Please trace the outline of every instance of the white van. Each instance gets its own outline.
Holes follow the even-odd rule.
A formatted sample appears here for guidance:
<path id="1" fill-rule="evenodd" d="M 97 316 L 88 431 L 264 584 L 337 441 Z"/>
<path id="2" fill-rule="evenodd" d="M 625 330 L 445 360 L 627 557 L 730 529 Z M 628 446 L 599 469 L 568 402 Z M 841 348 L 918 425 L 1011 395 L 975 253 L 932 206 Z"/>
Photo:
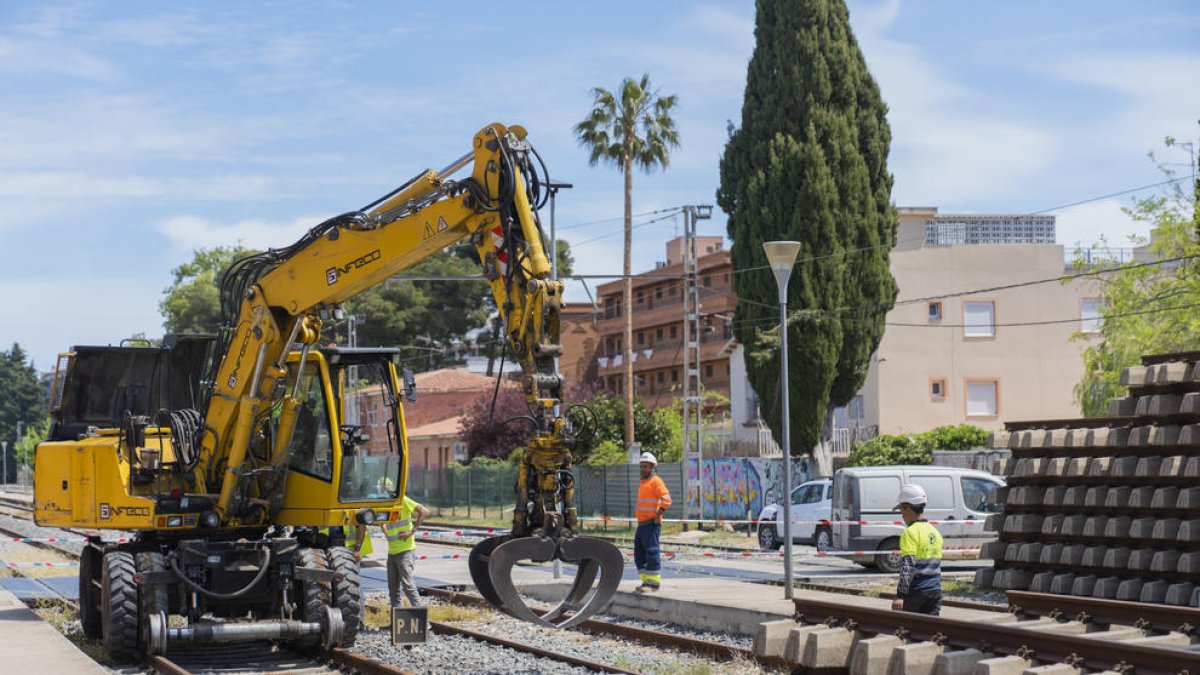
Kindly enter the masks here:
<path id="1" fill-rule="evenodd" d="M 846 551 L 892 551 L 898 548 L 900 535 L 904 528 L 900 514 L 892 510 L 902 485 L 912 483 L 925 488 L 929 499 L 923 517 L 934 522 L 948 549 L 978 546 L 996 536 L 983 532 L 986 516 L 1003 510 L 996 491 L 1005 485 L 1004 479 L 983 471 L 960 468 L 924 465 L 847 468 L 837 471 L 833 479 L 832 530 L 834 548 Z M 853 557 L 854 562 L 888 572 L 896 572 L 899 562 L 898 555 L 878 554 Z M 946 558 L 955 557 L 952 551 L 946 551 Z"/>

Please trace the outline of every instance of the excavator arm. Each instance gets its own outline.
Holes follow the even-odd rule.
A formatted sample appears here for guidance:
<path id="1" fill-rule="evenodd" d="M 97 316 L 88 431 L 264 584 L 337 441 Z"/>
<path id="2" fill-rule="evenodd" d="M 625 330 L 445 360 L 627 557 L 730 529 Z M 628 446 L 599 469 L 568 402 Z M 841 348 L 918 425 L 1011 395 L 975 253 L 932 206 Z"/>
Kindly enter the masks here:
<path id="1" fill-rule="evenodd" d="M 521 366 L 534 434 L 519 470 L 512 533 L 483 541 L 473 550 L 468 564 L 479 591 L 497 607 L 518 618 L 563 627 L 580 622 L 608 603 L 620 581 L 624 561 L 619 551 L 606 541 L 578 535 L 566 418 L 561 413 L 562 380 L 557 371 L 562 284 L 552 278 L 537 213 L 543 194 L 536 168 L 540 161 L 521 127 L 490 124 L 475 134 L 472 151 L 441 171 L 427 171 L 365 208 L 332 218 L 314 228 L 292 246 L 243 258 L 230 267 L 222 280 L 222 305 L 228 324 L 211 369 L 204 421 L 194 479 L 197 491 L 218 494 L 214 510 L 225 527 L 269 525 L 280 507 L 287 452 L 300 404 L 296 393 L 287 389 L 288 353 L 299 348 L 301 369 L 311 349 L 319 343 L 323 315 L 339 311 L 343 302 L 457 242 L 468 239 L 477 251 L 487 281 L 503 319 L 509 350 Z M 574 586 L 558 607 L 541 615 L 524 604 L 511 579 L 513 564 L 526 559 L 537 561 L 559 559 L 579 565 Z M 268 469 L 246 461 L 249 447 L 272 435 L 265 432 L 272 411 L 276 411 Z M 469 165 L 471 174 L 456 181 L 452 176 Z"/>

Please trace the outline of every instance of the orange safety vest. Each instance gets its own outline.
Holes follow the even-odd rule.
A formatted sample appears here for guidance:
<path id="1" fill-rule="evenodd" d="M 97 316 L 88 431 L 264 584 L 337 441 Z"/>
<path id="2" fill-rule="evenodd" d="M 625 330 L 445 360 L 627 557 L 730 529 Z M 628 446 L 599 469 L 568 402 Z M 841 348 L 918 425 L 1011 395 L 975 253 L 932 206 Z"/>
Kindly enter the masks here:
<path id="1" fill-rule="evenodd" d="M 638 522 L 642 522 L 654 519 L 658 514 L 660 508 L 668 508 L 672 502 L 669 492 L 663 480 L 658 475 L 653 475 L 648 479 L 640 480 L 636 509 L 636 518 Z"/>

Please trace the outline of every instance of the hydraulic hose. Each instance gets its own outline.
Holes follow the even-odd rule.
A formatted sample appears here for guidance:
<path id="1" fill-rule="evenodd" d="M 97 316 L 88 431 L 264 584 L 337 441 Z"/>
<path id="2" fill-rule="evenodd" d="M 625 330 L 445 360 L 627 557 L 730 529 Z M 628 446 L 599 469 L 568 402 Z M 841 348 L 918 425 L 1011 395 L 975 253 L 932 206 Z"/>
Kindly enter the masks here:
<path id="1" fill-rule="evenodd" d="M 269 548 L 264 548 L 260 569 L 248 585 L 241 589 L 230 593 L 220 593 L 206 589 L 188 578 L 179 567 L 177 557 L 170 557 L 170 567 L 184 584 L 191 589 L 208 597 L 221 600 L 229 600 L 239 598 L 254 589 L 266 575 L 270 563 L 271 552 Z"/>

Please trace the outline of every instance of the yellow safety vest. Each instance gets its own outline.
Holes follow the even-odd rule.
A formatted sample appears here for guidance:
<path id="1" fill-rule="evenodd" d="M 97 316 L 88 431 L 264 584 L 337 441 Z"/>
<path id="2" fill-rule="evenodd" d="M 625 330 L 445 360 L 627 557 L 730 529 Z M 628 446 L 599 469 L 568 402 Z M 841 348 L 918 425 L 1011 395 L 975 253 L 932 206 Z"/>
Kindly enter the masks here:
<path id="1" fill-rule="evenodd" d="M 361 547 L 359 553 L 361 557 L 365 557 L 371 554 L 373 551 L 369 527 L 363 526 L 366 533 Z M 346 527 L 346 546 L 353 551 L 357 533 L 357 525 L 350 525 Z"/>
<path id="2" fill-rule="evenodd" d="M 415 541 L 413 537 L 400 538 L 404 533 L 413 531 L 412 516 L 418 504 L 413 500 L 405 495 L 399 513 L 399 519 L 386 525 L 389 555 L 411 550 L 415 547 Z"/>

